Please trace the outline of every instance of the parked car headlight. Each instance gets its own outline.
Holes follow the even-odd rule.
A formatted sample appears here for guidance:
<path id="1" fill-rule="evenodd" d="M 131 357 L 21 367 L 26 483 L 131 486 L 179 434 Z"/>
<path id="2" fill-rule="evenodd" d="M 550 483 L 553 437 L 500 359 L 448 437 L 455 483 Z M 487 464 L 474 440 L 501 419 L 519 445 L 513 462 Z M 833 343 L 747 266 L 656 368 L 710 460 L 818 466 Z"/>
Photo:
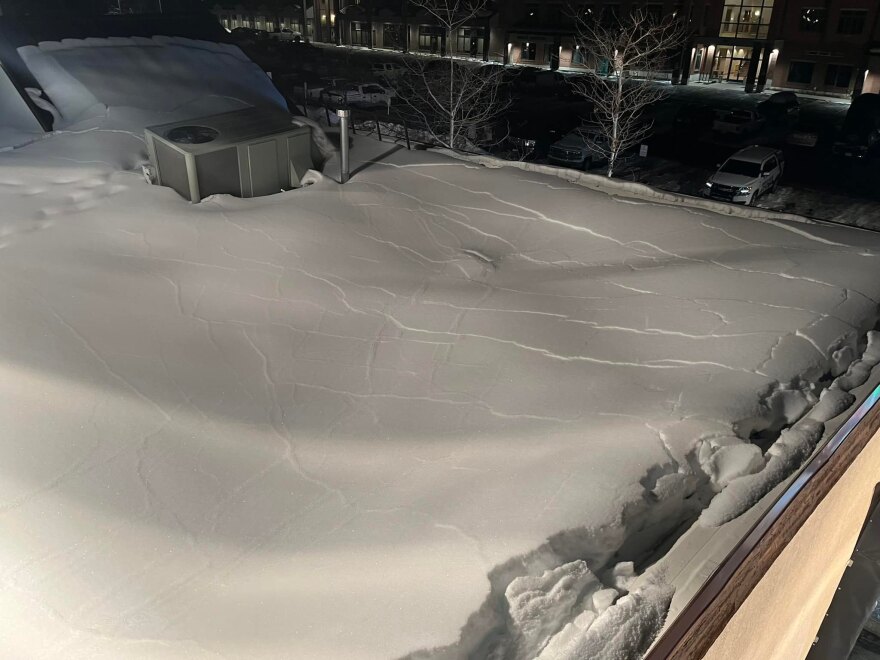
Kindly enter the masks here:
<path id="1" fill-rule="evenodd" d="M 710 181 L 707 181 L 705 184 L 706 187 L 711 189 L 713 185 L 714 184 Z"/>
<path id="2" fill-rule="evenodd" d="M 747 186 L 739 188 L 739 194 L 747 194 L 751 192 L 752 188 L 750 186 Z"/>

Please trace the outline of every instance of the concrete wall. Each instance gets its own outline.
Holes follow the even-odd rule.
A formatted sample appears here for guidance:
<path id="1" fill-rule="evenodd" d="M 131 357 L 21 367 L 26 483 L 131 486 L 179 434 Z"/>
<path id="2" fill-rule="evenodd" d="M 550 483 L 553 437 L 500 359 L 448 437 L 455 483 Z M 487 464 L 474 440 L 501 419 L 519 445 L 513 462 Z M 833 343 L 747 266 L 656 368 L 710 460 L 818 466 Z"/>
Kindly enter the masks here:
<path id="1" fill-rule="evenodd" d="M 730 660 L 736 658 L 759 658 L 763 660 L 793 660 L 805 657 L 810 648 L 851 554 L 869 510 L 875 485 L 880 481 L 880 432 L 878 432 L 786 547 L 727 625 L 704 660 Z"/>

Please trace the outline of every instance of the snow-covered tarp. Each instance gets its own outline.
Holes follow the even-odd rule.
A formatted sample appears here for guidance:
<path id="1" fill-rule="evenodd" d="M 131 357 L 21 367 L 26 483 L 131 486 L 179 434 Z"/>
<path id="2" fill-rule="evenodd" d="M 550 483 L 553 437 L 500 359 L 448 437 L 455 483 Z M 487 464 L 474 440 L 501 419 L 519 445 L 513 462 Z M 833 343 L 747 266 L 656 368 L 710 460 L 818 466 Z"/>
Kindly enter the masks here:
<path id="1" fill-rule="evenodd" d="M 758 218 L 749 219 L 607 195 L 540 173 L 487 167 L 361 139 L 354 143 L 355 176 L 343 187 L 326 174 L 304 189 L 247 201 L 219 195 L 195 206 L 142 178 L 143 143 L 109 114 L 0 157 L 0 527 L 0 648 L 10 657 L 118 658 L 384 658 L 395 657 L 636 658 L 662 624 L 672 593 L 661 572 L 642 569 L 683 524 L 720 525 L 749 507 L 801 460 L 822 434 L 822 424 L 850 404 L 845 394 L 877 361 L 880 236 L 857 230 Z"/>
<path id="2" fill-rule="evenodd" d="M 263 71 L 244 55 L 237 46 L 175 37 L 153 37 L 66 39 L 18 48 L 19 54 L 56 109 L 56 129 L 62 129 L 89 118 L 103 116 L 113 109 L 142 112 L 152 117 L 175 112 L 183 118 L 237 109 L 245 105 L 271 104 L 286 109 L 284 100 Z"/>

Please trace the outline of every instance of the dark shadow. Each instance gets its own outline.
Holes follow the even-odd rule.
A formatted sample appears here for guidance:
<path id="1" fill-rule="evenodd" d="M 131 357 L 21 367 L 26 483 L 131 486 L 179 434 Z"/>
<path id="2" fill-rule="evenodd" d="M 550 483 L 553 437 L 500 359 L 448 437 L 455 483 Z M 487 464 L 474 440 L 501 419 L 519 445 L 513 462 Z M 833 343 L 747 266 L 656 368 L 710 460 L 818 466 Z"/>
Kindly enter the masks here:
<path id="1" fill-rule="evenodd" d="M 392 148 L 375 158 L 364 162 L 350 172 L 350 176 L 352 177 L 364 170 L 373 164 L 379 163 L 398 151 L 405 147 L 402 145 L 394 145 Z"/>

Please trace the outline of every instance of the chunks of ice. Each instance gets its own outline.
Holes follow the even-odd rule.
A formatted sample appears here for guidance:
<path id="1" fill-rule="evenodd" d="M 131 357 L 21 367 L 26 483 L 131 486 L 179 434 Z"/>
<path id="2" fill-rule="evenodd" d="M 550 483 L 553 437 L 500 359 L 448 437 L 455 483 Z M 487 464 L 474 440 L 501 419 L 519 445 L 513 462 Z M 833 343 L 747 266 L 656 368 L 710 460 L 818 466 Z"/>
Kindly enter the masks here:
<path id="1" fill-rule="evenodd" d="M 698 521 L 702 526 L 713 527 L 730 521 L 743 513 L 756 503 L 777 484 L 804 462 L 813 450 L 824 431 L 824 424 L 811 419 L 805 418 L 789 429 L 784 430 L 777 441 L 768 449 L 766 466 L 761 471 L 732 479 L 724 490 L 714 497 L 710 504 L 702 513 Z"/>
<path id="2" fill-rule="evenodd" d="M 623 597 L 594 618 L 583 615 L 564 627 L 548 644 L 539 656 L 539 660 L 580 659 L 601 660 L 622 660 L 641 656 L 663 625 L 674 590 L 671 586 L 659 582 L 645 586 Z"/>
<path id="3" fill-rule="evenodd" d="M 603 586 L 583 561 L 578 560 L 546 571 L 541 576 L 525 576 L 514 579 L 507 587 L 505 594 L 513 627 L 518 637 L 518 658 L 533 658 L 545 645 L 547 641 L 570 617 L 572 610 L 582 594 L 600 590 Z"/>
<path id="4" fill-rule="evenodd" d="M 853 395 L 848 392 L 838 389 L 832 389 L 830 388 L 823 391 L 818 402 L 808 415 L 809 418 L 818 422 L 826 422 L 841 414 L 851 406 L 855 399 Z"/>
<path id="5" fill-rule="evenodd" d="M 761 450 L 757 445 L 741 443 L 737 445 L 722 447 L 709 458 L 707 466 L 711 482 L 719 490 L 737 478 L 757 472 L 764 467 L 764 461 Z"/>

